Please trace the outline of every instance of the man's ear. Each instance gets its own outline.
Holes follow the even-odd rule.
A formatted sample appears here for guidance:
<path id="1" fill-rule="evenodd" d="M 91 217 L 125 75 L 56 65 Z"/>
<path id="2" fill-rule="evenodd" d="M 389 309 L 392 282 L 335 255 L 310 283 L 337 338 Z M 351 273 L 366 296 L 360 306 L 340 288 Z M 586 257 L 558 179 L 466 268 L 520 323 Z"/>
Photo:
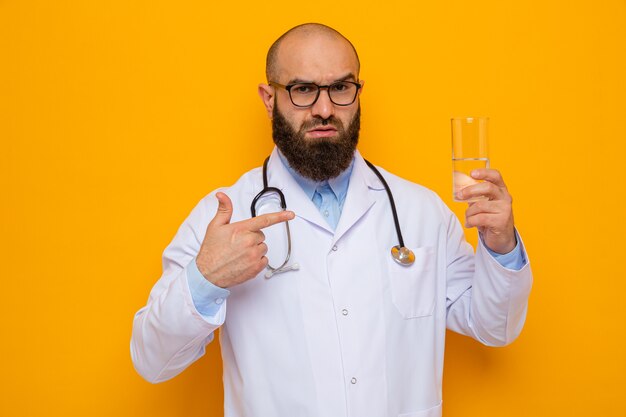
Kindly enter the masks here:
<path id="1" fill-rule="evenodd" d="M 272 119 L 274 103 L 275 97 L 274 98 L 275 91 L 273 87 L 267 84 L 259 84 L 258 89 L 258 93 L 263 102 L 267 112 L 269 118 Z"/>

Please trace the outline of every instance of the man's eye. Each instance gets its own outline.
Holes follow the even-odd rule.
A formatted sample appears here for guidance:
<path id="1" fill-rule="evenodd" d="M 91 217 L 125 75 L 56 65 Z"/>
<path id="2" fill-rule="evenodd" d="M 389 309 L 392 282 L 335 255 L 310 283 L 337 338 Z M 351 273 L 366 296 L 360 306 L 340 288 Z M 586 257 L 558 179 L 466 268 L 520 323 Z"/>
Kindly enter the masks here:
<path id="1" fill-rule="evenodd" d="M 292 92 L 294 92 L 298 94 L 309 94 L 315 92 L 315 87 L 311 85 L 307 85 L 303 84 L 301 85 L 296 85 L 292 88 Z"/>
<path id="2" fill-rule="evenodd" d="M 342 92 L 343 92 L 349 89 L 350 85 L 346 83 L 336 83 L 331 86 L 331 87 L 333 91 Z"/>

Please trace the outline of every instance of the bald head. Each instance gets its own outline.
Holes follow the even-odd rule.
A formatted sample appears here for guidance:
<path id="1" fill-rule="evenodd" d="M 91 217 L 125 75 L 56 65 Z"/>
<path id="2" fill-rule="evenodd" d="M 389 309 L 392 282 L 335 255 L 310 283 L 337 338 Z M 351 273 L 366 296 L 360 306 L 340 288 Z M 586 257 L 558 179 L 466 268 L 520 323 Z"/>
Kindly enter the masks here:
<path id="1" fill-rule="evenodd" d="M 360 63 L 356 50 L 350 41 L 339 32 L 328 26 L 316 23 L 307 23 L 295 27 L 291 29 L 278 38 L 272 45 L 268 51 L 266 62 L 266 75 L 268 82 L 278 80 L 280 71 L 281 61 L 280 57 L 284 45 L 293 45 L 299 42 L 304 42 L 316 38 L 325 38 L 329 40 L 346 43 L 353 52 L 357 67 L 357 74 L 354 75 L 358 77 L 358 70 Z"/>

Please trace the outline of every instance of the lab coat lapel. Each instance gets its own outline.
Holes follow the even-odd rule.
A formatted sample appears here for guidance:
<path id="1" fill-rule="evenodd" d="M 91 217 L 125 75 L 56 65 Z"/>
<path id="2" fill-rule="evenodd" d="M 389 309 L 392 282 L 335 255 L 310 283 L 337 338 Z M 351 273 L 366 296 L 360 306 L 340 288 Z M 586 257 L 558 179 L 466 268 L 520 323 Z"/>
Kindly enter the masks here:
<path id="1" fill-rule="evenodd" d="M 350 229 L 372 206 L 376 201 L 373 190 L 382 188 L 380 182 L 373 172 L 367 166 L 358 150 L 355 154 L 355 160 L 343 209 L 334 237 L 334 244 L 350 230 Z"/>
<path id="2" fill-rule="evenodd" d="M 332 234 L 332 230 L 317 208 L 311 200 L 305 193 L 300 186 L 282 163 L 275 147 L 271 155 L 268 165 L 268 185 L 279 188 L 284 193 L 288 210 L 294 211 L 295 215 L 317 226 L 326 230 Z"/>

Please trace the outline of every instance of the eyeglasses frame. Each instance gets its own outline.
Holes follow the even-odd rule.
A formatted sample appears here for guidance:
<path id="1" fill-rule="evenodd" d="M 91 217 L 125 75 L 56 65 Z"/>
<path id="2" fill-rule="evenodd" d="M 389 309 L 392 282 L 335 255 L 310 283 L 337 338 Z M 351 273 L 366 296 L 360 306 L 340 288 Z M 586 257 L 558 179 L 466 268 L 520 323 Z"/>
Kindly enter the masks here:
<path id="1" fill-rule="evenodd" d="M 322 89 L 326 89 L 330 100 L 334 105 L 345 107 L 351 105 L 355 102 L 358 95 L 359 90 L 362 88 L 362 84 L 352 81 L 337 81 L 332 83 L 328 85 L 317 85 L 316 83 L 308 82 L 303 82 L 293 83 L 285 85 L 272 81 L 268 83 L 271 86 L 279 87 L 285 89 L 288 93 L 291 101 L 294 106 L 301 108 L 305 108 L 312 107 L 317 101 L 321 93 Z M 314 85 L 318 88 L 316 97 L 310 105 L 299 105 L 295 104 L 291 95 L 291 88 L 297 85 L 302 85 L 300 84 L 310 85 Z M 352 84 L 356 86 L 356 91 L 353 99 L 350 103 L 346 104 L 341 104 L 334 102 L 330 94 L 330 88 L 334 85 L 340 83 L 348 83 Z"/>

